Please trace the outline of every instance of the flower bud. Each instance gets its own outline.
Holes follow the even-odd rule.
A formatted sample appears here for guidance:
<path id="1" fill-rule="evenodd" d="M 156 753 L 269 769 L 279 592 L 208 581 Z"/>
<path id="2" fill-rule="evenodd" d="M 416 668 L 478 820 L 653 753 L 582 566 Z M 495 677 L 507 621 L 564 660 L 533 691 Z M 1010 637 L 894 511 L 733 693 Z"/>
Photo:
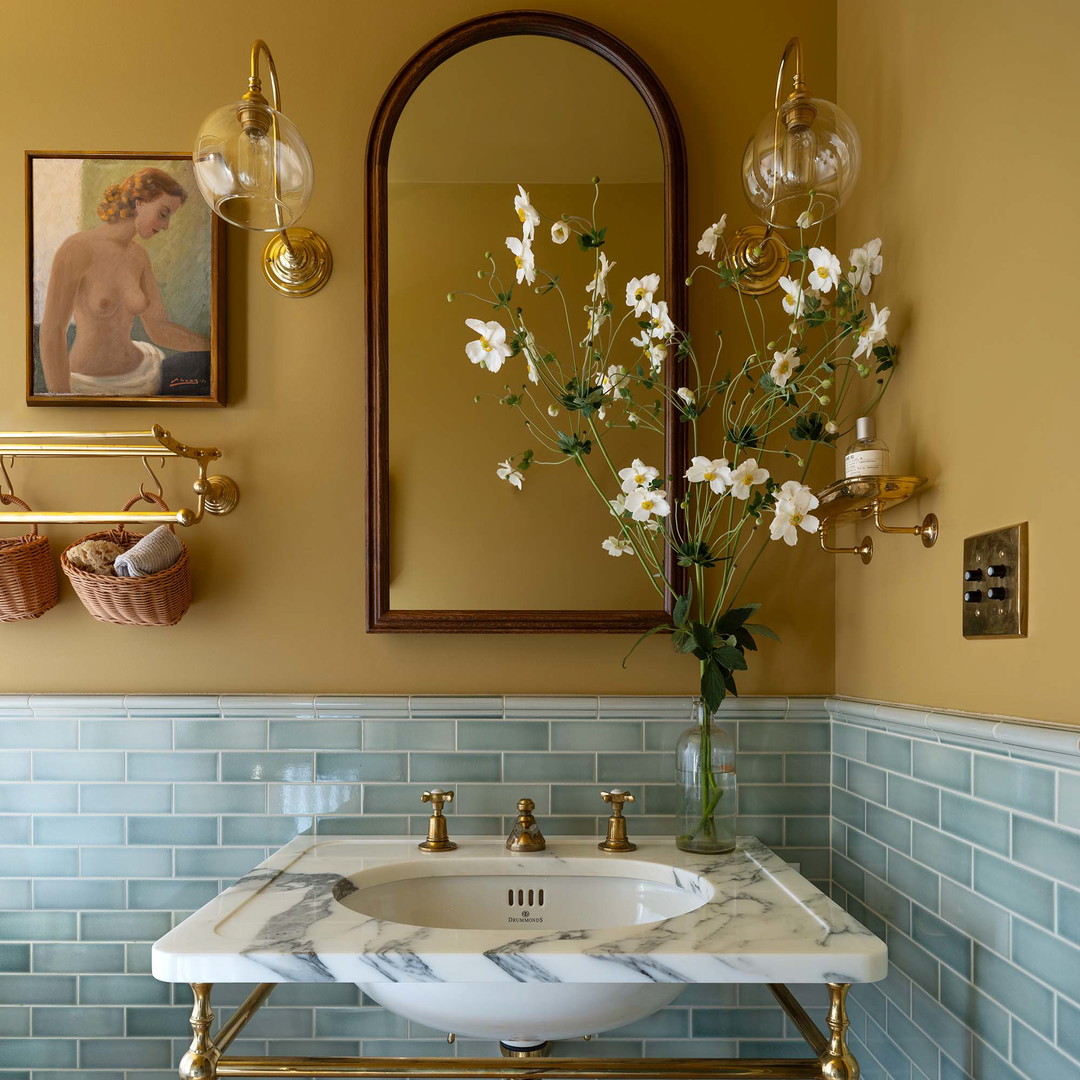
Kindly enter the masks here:
<path id="1" fill-rule="evenodd" d="M 831 400 L 829 396 L 825 395 L 818 395 L 818 401 L 823 405 L 827 405 Z"/>
<path id="2" fill-rule="evenodd" d="M 824 388 L 830 388 L 833 384 L 833 379 L 825 379 L 821 381 L 821 386 Z"/>
<path id="3" fill-rule="evenodd" d="M 595 185 L 599 184 L 600 180 L 599 176 L 594 175 L 591 179 L 591 184 Z"/>
<path id="4" fill-rule="evenodd" d="M 553 404 L 549 404 L 547 408 L 547 414 L 553 418 L 559 416 L 559 409 Z"/>

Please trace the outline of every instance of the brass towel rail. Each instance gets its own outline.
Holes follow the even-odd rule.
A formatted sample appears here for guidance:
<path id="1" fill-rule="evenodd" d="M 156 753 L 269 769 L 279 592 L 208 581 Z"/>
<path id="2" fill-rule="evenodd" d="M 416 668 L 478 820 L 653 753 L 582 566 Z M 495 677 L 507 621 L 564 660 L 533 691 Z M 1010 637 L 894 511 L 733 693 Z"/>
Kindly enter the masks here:
<path id="1" fill-rule="evenodd" d="M 158 424 L 146 431 L 96 432 L 0 432 L 0 523 L 177 524 L 186 527 L 200 523 L 205 513 L 219 515 L 229 513 L 238 502 L 239 492 L 233 479 L 222 475 L 208 475 L 208 465 L 223 456 L 219 448 L 195 447 L 180 442 Z M 196 462 L 198 473 L 193 488 L 196 498 L 195 507 L 166 511 L 21 511 L 8 508 L 12 490 L 10 478 L 3 462 L 20 458 L 142 458 L 149 469 L 149 458 L 183 458 Z"/>

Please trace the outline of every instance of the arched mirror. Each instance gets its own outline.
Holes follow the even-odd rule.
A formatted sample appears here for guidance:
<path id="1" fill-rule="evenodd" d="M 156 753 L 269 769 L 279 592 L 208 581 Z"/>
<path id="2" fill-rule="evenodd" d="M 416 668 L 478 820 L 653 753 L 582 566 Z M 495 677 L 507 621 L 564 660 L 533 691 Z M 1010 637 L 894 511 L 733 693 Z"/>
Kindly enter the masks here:
<path id="1" fill-rule="evenodd" d="M 666 616 L 639 568 L 605 555 L 600 543 L 611 531 L 607 506 L 567 469 L 533 469 L 526 492 L 515 490 L 496 476 L 498 462 L 529 444 L 519 413 L 497 405 L 514 376 L 497 377 L 468 363 L 466 318 L 491 319 L 490 307 L 464 296 L 448 304 L 449 291 L 474 291 L 484 255 L 520 228 L 512 204 L 519 182 L 548 216 L 588 213 L 594 196 L 593 176 L 602 178 L 598 219 L 610 237 L 604 251 L 621 265 L 609 280 L 616 293 L 629 278 L 659 271 L 674 323 L 686 326 L 685 153 L 677 116 L 659 80 L 635 52 L 599 28 L 562 14 L 522 11 L 484 16 L 451 29 L 420 50 L 398 73 L 379 106 L 369 136 L 367 220 L 369 417 L 368 626 L 371 631 L 508 632 L 618 632 L 648 629 Z M 662 433 L 626 432 L 626 460 L 647 455 L 674 477 L 682 477 L 685 427 L 668 415 Z M 545 251 L 551 270 L 584 287 L 581 253 L 570 244 Z M 566 319 L 554 306 L 540 318 Z M 674 360 L 666 377 L 679 378 Z"/>

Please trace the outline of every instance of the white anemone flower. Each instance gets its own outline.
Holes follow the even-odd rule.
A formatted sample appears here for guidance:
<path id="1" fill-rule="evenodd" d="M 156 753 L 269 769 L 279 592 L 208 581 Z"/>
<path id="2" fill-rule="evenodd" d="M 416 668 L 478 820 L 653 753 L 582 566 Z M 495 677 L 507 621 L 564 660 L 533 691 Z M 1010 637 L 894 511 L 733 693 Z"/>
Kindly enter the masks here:
<path id="1" fill-rule="evenodd" d="M 880 238 L 876 238 L 864 245 L 852 250 L 849 257 L 850 267 L 847 277 L 851 285 L 860 289 L 863 295 L 868 295 L 871 289 L 873 276 L 880 274 L 883 266 L 883 259 L 880 253 L 882 243 Z"/>
<path id="2" fill-rule="evenodd" d="M 774 362 L 770 370 L 770 377 L 775 384 L 780 387 L 785 387 L 797 368 L 801 366 L 801 361 L 798 357 L 796 348 L 790 348 L 784 352 L 774 351 Z"/>
<path id="3" fill-rule="evenodd" d="M 506 343 L 506 329 L 496 321 L 486 322 L 474 319 L 469 319 L 465 321 L 467 327 L 479 335 L 478 340 L 469 342 L 466 346 L 466 353 L 471 362 L 493 373 L 499 371 L 507 357 L 511 356 L 512 350 Z"/>
<path id="4" fill-rule="evenodd" d="M 634 459 L 631 467 L 620 470 L 619 475 L 622 491 L 627 494 L 632 492 L 638 487 L 646 487 L 660 475 L 658 469 L 646 465 L 639 459 Z"/>
<path id="5" fill-rule="evenodd" d="M 605 394 L 617 395 L 619 391 L 628 381 L 628 377 L 623 367 L 618 365 L 610 365 L 607 370 L 607 374 L 602 377 L 601 382 L 601 388 Z"/>
<path id="6" fill-rule="evenodd" d="M 518 490 L 522 490 L 523 474 L 517 469 L 513 465 L 509 460 L 501 461 L 496 475 L 501 479 L 505 480 Z"/>
<path id="7" fill-rule="evenodd" d="M 814 247 L 809 249 L 808 258 L 812 266 L 809 276 L 809 286 L 812 290 L 823 294 L 828 292 L 834 287 L 838 286 L 841 272 L 840 260 L 825 247 Z"/>
<path id="8" fill-rule="evenodd" d="M 805 303 L 805 293 L 800 282 L 786 276 L 779 279 L 779 283 L 784 292 L 783 307 L 785 312 L 798 318 L 802 316 Z"/>
<path id="9" fill-rule="evenodd" d="M 698 255 L 707 255 L 711 258 L 715 257 L 717 244 L 726 228 L 727 215 L 723 214 L 719 220 L 707 228 L 703 233 L 698 243 L 696 251 Z"/>
<path id="10" fill-rule="evenodd" d="M 789 481 L 783 485 L 776 502 L 773 520 L 770 524 L 770 535 L 773 540 L 782 539 L 789 546 L 794 546 L 797 541 L 797 529 L 801 528 L 808 533 L 816 533 L 820 527 L 820 520 L 809 512 L 819 506 L 819 501 L 809 488 L 794 481 Z"/>
<path id="11" fill-rule="evenodd" d="M 659 342 L 648 346 L 648 353 L 651 370 L 654 374 L 659 371 L 667 357 L 668 347 L 665 343 Z"/>
<path id="12" fill-rule="evenodd" d="M 605 253 L 601 251 L 599 255 L 599 264 L 593 278 L 586 286 L 586 290 L 592 297 L 594 301 L 598 302 L 606 297 L 606 280 L 609 273 L 615 266 L 615 262 L 609 262 Z"/>
<path id="13" fill-rule="evenodd" d="M 635 413 L 631 412 L 627 414 L 626 421 L 633 428 L 637 426 L 640 422 L 640 418 Z"/>
<path id="14" fill-rule="evenodd" d="M 580 343 L 580 347 L 588 347 L 599 332 L 604 323 L 607 321 L 608 315 L 599 308 L 587 308 L 587 321 L 586 334 L 584 338 Z"/>
<path id="15" fill-rule="evenodd" d="M 857 358 L 863 355 L 869 356 L 874 346 L 884 339 L 887 334 L 887 323 L 891 313 L 888 307 L 884 307 L 879 311 L 874 303 L 871 304 L 872 321 L 870 325 L 864 325 L 859 332 L 858 342 L 852 358 Z"/>
<path id="16" fill-rule="evenodd" d="M 670 513 L 670 506 L 667 500 L 666 490 L 662 488 L 653 490 L 643 487 L 639 487 L 628 493 L 626 499 L 626 507 L 635 521 L 646 522 L 652 517 L 664 517 Z"/>
<path id="17" fill-rule="evenodd" d="M 516 279 L 519 284 L 523 281 L 530 286 L 535 282 L 535 260 L 529 237 L 521 240 L 515 237 L 507 237 L 505 242 L 507 247 L 514 256 L 516 267 Z"/>
<path id="18" fill-rule="evenodd" d="M 634 554 L 633 547 L 629 540 L 621 537 L 611 536 L 602 542 L 602 547 L 610 556 L 618 558 L 625 554 Z"/>
<path id="19" fill-rule="evenodd" d="M 732 475 L 727 458 L 712 459 L 702 456 L 693 456 L 690 467 L 685 474 L 685 478 L 692 483 L 708 483 L 712 491 L 716 494 L 723 494 L 731 482 Z"/>
<path id="20" fill-rule="evenodd" d="M 681 387 L 676 390 L 676 395 L 683 400 L 686 404 L 691 405 L 695 404 L 695 397 L 694 392 L 687 387 Z"/>
<path id="21" fill-rule="evenodd" d="M 633 278 L 626 284 L 626 304 L 634 309 L 635 317 L 639 318 L 651 307 L 655 291 L 659 288 L 660 280 L 659 274 L 649 274 L 641 278 Z"/>
<path id="22" fill-rule="evenodd" d="M 767 470 L 758 466 L 756 459 L 750 458 L 738 466 L 731 474 L 730 482 L 732 495 L 737 498 L 745 500 L 749 497 L 753 485 L 763 484 L 768 478 L 769 474 Z"/>
<path id="23" fill-rule="evenodd" d="M 623 516 L 627 512 L 626 503 L 627 495 L 621 492 L 615 499 L 609 500 L 610 511 L 612 515 L 618 518 Z"/>
<path id="24" fill-rule="evenodd" d="M 535 227 L 540 224 L 540 215 L 531 204 L 529 194 L 522 185 L 518 184 L 519 195 L 515 196 L 514 203 L 515 209 L 522 224 L 523 239 L 530 242 L 534 235 Z"/>
<path id="25" fill-rule="evenodd" d="M 555 221 L 551 227 L 551 240 L 556 244 L 560 245 L 564 243 L 569 239 L 570 233 L 570 229 L 567 223 L 562 221 Z"/>
<path id="26" fill-rule="evenodd" d="M 806 210 L 799 214 L 796 220 L 796 225 L 801 229 L 807 229 L 812 227 L 815 223 L 814 215 L 812 210 Z"/>

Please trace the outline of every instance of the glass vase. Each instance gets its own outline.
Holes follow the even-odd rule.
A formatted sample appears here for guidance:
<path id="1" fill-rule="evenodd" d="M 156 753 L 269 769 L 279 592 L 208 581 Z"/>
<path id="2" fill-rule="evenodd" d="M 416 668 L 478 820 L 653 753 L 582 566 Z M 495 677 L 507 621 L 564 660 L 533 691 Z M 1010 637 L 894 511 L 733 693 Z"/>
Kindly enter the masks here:
<path id="1" fill-rule="evenodd" d="M 734 745 L 730 734 L 718 725 L 700 698 L 693 706 L 695 723 L 680 735 L 676 749 L 676 767 L 680 801 L 675 845 L 682 850 L 700 853 L 723 853 L 735 849 L 736 783 Z"/>

